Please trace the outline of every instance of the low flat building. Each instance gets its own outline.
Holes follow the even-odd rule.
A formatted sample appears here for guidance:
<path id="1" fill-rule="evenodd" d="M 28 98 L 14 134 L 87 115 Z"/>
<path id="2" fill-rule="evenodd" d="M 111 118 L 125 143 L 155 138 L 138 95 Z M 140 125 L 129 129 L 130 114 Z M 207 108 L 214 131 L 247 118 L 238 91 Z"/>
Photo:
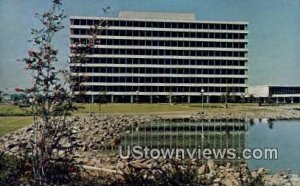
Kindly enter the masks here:
<path id="1" fill-rule="evenodd" d="M 248 88 L 247 95 L 248 99 L 252 98 L 256 100 L 259 100 L 263 102 L 267 102 L 284 103 L 299 103 L 300 101 L 300 86 L 288 86 L 282 85 L 284 86 L 265 85 L 262 85 L 258 86 L 249 86 Z"/>

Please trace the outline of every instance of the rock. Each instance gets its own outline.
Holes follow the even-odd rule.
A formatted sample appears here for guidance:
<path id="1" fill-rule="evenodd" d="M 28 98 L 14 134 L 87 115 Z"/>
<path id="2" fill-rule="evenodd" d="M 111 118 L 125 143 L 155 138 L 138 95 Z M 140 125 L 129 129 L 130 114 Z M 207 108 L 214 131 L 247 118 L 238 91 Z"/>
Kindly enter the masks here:
<path id="1" fill-rule="evenodd" d="M 69 142 L 66 142 L 61 145 L 63 148 L 69 148 L 73 145 Z"/>
<path id="2" fill-rule="evenodd" d="M 198 174 L 201 175 L 203 175 L 207 172 L 206 169 L 207 171 L 206 164 L 203 164 L 198 170 Z"/>
<path id="3" fill-rule="evenodd" d="M 15 143 L 8 143 L 10 144 L 5 144 L 5 148 L 10 149 L 11 149 L 17 146 L 17 144 Z"/>
<path id="4" fill-rule="evenodd" d="M 300 177 L 297 175 L 292 174 L 291 176 L 290 174 L 290 180 L 293 185 L 300 185 Z"/>
<path id="5" fill-rule="evenodd" d="M 59 150 L 58 153 L 59 156 L 61 156 L 65 155 L 65 151 L 61 150 Z"/>
<path id="6" fill-rule="evenodd" d="M 239 178 L 240 177 L 240 173 L 239 172 L 235 172 L 233 173 L 235 178 Z"/>
<path id="7" fill-rule="evenodd" d="M 85 143 L 83 143 L 83 146 L 82 151 L 84 151 L 84 152 L 88 150 L 88 145 Z"/>
<path id="8" fill-rule="evenodd" d="M 283 179 L 288 179 L 289 178 L 288 175 L 284 174 L 281 176 Z"/>
<path id="9" fill-rule="evenodd" d="M 212 181 L 215 183 L 220 183 L 221 182 L 221 178 L 217 178 Z"/>
<path id="10" fill-rule="evenodd" d="M 232 172 L 234 172 L 234 169 L 232 168 L 226 168 L 225 171 L 229 173 Z"/>
<path id="11" fill-rule="evenodd" d="M 267 181 L 267 185 L 274 186 L 281 186 L 285 184 L 287 182 L 285 181 L 278 176 L 274 176 L 272 177 Z"/>
<path id="12" fill-rule="evenodd" d="M 257 172 L 257 174 L 262 175 L 266 174 L 266 169 L 262 168 L 259 168 Z"/>
<path id="13" fill-rule="evenodd" d="M 221 170 L 225 170 L 225 167 L 223 166 L 219 166 L 220 171 Z"/>
<path id="14" fill-rule="evenodd" d="M 229 161 L 228 163 L 227 161 L 226 168 L 230 168 L 231 165 Z"/>
<path id="15" fill-rule="evenodd" d="M 52 150 L 52 153 L 56 154 L 58 151 L 56 148 Z"/>
<path id="16" fill-rule="evenodd" d="M 216 167 L 213 161 L 212 160 L 208 160 L 207 162 L 207 166 L 208 166 L 210 172 L 211 172 L 215 171 Z"/>
<path id="17" fill-rule="evenodd" d="M 240 184 L 237 177 L 235 177 L 233 173 L 229 173 L 231 174 L 227 175 L 227 179 L 228 177 L 229 179 L 233 184 L 234 185 L 239 186 L 237 185 L 241 185 Z"/>
<path id="18" fill-rule="evenodd" d="M 226 178 L 222 180 L 222 184 L 225 186 L 233 186 L 234 185 L 232 181 L 230 179 Z"/>
<path id="19" fill-rule="evenodd" d="M 256 171 L 253 171 L 251 174 L 252 177 L 256 178 L 258 175 Z"/>
<path id="20" fill-rule="evenodd" d="M 143 169 L 147 167 L 147 165 L 140 163 L 137 162 L 129 165 L 132 167 L 138 169 Z"/>
<path id="21" fill-rule="evenodd" d="M 209 173 L 205 175 L 207 180 L 212 180 L 215 175 L 211 173 Z"/>
<path id="22" fill-rule="evenodd" d="M 33 131 L 33 128 L 32 127 L 28 127 L 25 131 L 27 133 Z"/>

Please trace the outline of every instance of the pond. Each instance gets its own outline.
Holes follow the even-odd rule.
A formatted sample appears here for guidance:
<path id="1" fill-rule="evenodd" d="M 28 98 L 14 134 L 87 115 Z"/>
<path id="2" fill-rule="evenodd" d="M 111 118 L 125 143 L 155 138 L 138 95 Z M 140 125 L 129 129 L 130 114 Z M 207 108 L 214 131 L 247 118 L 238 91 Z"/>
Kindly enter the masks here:
<path id="1" fill-rule="evenodd" d="M 300 174 L 300 120 L 281 120 L 279 121 L 272 121 L 271 123 L 259 121 L 256 121 L 254 125 L 249 128 L 247 141 L 250 148 L 254 148 L 261 147 L 259 148 L 269 147 L 273 147 L 278 149 L 278 160 L 249 160 L 248 163 L 251 168 L 265 167 L 275 172 L 290 169 L 295 173 Z"/>
<path id="2" fill-rule="evenodd" d="M 255 148 L 276 148 L 278 151 L 278 160 L 256 160 L 252 159 L 248 160 L 240 159 L 230 160 L 234 163 L 247 161 L 251 169 L 263 167 L 269 169 L 273 172 L 283 171 L 290 169 L 293 173 L 300 174 L 300 120 L 291 120 L 269 121 L 265 120 L 243 121 L 212 121 L 208 122 L 174 121 L 165 121 L 152 122 L 150 125 L 139 126 L 128 131 L 121 137 L 121 145 L 125 147 L 138 145 L 143 147 L 147 146 L 151 149 L 155 148 L 162 149 L 172 148 L 193 149 L 199 148 L 220 149 L 227 149 L 231 148 L 236 149 L 236 153 L 238 157 L 242 154 L 242 150 L 246 148 L 254 149 Z M 215 161 L 225 162 L 230 161 L 227 159 L 220 159 Z"/>

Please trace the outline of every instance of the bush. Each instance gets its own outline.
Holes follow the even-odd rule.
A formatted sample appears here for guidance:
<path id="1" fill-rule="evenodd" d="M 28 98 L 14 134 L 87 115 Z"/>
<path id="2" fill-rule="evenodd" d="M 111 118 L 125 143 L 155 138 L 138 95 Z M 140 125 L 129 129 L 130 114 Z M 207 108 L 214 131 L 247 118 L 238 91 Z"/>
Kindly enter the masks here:
<path id="1" fill-rule="evenodd" d="M 137 185 L 135 186 L 142 185 L 175 185 L 173 186 L 188 185 L 192 186 L 195 185 L 210 185 L 205 182 L 207 180 L 201 180 L 198 175 L 196 166 L 190 165 L 181 166 L 181 163 L 177 161 L 171 161 L 168 167 L 159 167 L 148 170 L 140 170 L 132 167 L 128 170 L 123 172 L 123 179 L 118 180 L 113 184 L 120 185 Z"/>
<path id="2" fill-rule="evenodd" d="M 26 178 L 27 167 L 26 163 L 15 156 L 10 155 L 6 155 L 2 152 L 1 151 L 0 158 L 0 183 L 4 185 L 17 185 L 23 180 Z"/>
<path id="3" fill-rule="evenodd" d="M 19 184 L 39 185 L 40 180 L 34 180 L 34 173 L 32 161 L 34 158 L 27 156 L 22 156 L 22 158 L 12 155 L 7 155 L 2 152 L 0 155 L 0 185 L 21 185 Z M 54 161 L 46 161 L 44 166 L 45 176 L 45 180 L 40 181 L 45 185 L 66 185 L 64 184 L 71 185 L 77 183 L 82 183 L 83 184 L 88 181 L 81 176 L 79 166 L 75 165 L 72 161 L 68 161 L 67 159 L 58 159 Z"/>

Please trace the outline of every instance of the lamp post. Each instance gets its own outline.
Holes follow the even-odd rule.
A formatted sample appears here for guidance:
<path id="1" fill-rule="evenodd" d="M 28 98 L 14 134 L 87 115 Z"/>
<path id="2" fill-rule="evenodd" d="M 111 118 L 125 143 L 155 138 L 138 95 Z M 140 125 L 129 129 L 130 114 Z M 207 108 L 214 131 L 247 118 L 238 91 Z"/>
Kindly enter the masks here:
<path id="1" fill-rule="evenodd" d="M 169 92 L 169 104 L 172 105 L 172 92 Z"/>
<path id="2" fill-rule="evenodd" d="M 202 111 L 204 107 L 203 95 L 204 91 L 203 87 L 201 90 L 201 94 L 202 104 Z"/>
<path id="3" fill-rule="evenodd" d="M 89 114 L 91 114 L 91 98 L 92 100 L 91 95 L 92 97 L 91 93 L 93 92 L 89 91 L 88 90 L 87 95 L 89 95 Z"/>
<path id="4" fill-rule="evenodd" d="M 245 96 L 246 98 L 245 94 L 241 94 L 242 101 L 243 105 L 243 113 L 245 110 L 245 106 L 246 100 Z"/>
<path id="5" fill-rule="evenodd" d="M 137 89 L 136 94 L 136 103 L 138 103 L 138 99 L 139 91 Z"/>

